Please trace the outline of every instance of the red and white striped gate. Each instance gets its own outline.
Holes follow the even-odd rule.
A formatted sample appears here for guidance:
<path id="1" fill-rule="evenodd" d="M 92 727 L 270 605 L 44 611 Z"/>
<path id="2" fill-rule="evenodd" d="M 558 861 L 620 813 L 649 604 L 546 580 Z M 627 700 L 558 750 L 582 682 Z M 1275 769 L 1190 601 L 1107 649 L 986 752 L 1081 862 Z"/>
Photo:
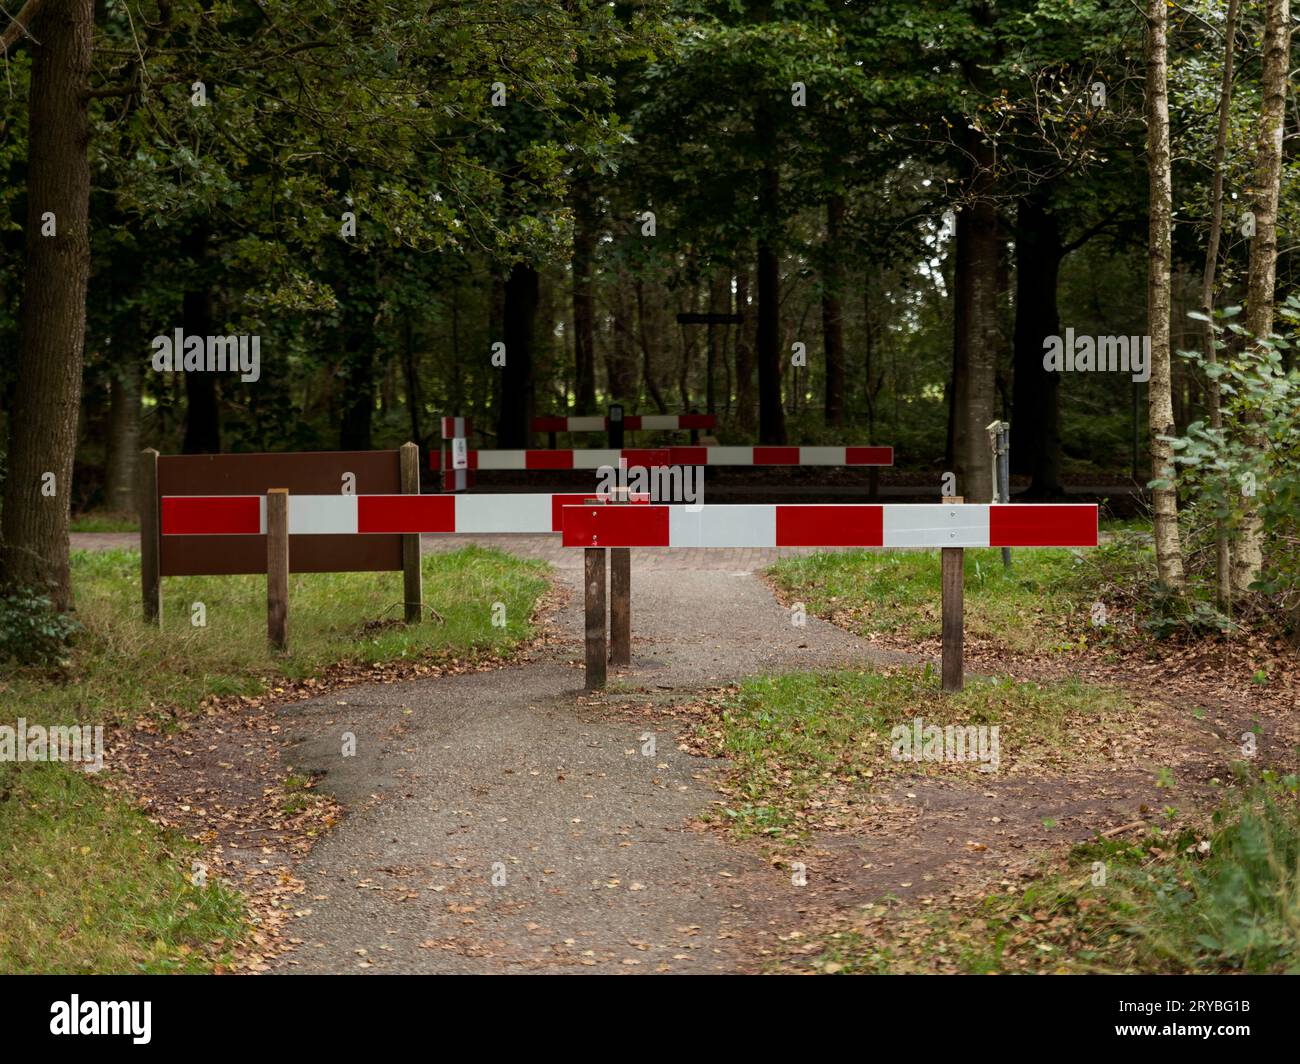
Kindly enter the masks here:
<path id="1" fill-rule="evenodd" d="M 467 455 L 467 468 L 471 470 L 552 470 L 616 468 L 624 459 L 629 467 L 686 466 L 754 466 L 889 467 L 893 465 L 893 448 L 888 446 L 799 447 L 771 446 L 675 446 L 664 448 L 521 450 L 470 450 Z M 436 471 L 442 468 L 442 456 L 430 452 L 430 465 Z"/>

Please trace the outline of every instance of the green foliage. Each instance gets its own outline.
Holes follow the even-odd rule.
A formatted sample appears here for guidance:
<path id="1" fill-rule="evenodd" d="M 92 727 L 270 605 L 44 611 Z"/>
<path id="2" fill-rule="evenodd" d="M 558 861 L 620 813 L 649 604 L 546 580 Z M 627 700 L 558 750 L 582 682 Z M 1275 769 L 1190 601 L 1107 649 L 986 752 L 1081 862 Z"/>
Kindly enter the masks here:
<path id="1" fill-rule="evenodd" d="M 0 595 L 0 662 L 9 661 L 28 666 L 46 666 L 58 664 L 65 660 L 70 644 L 80 625 L 70 617 L 55 610 L 49 598 L 31 589 L 17 588 Z"/>
<path id="2" fill-rule="evenodd" d="M 1252 497 L 1270 546 L 1256 591 L 1273 596 L 1300 591 L 1300 453 L 1300 369 L 1287 369 L 1283 357 L 1291 351 L 1293 340 L 1278 335 L 1259 341 L 1233 320 L 1241 308 L 1224 309 L 1212 325 L 1219 359 L 1212 363 L 1197 351 L 1181 351 L 1180 356 L 1208 378 L 1217 381 L 1223 396 L 1222 428 L 1214 429 L 1205 418 L 1193 421 L 1182 435 L 1171 439 L 1177 473 L 1175 482 L 1197 511 L 1225 525 L 1231 538 L 1240 529 L 1243 497 Z M 1293 325 L 1300 320 L 1300 296 L 1292 295 L 1279 310 L 1279 317 Z M 1231 345 L 1224 338 L 1226 332 L 1238 338 Z"/>

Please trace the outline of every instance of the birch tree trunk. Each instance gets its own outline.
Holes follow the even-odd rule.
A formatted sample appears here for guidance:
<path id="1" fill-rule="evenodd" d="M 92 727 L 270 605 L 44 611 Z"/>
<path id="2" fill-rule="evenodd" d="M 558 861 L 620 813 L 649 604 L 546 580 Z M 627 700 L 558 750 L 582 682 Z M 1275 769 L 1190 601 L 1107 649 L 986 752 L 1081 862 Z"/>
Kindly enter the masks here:
<path id="1" fill-rule="evenodd" d="M 1148 389 L 1148 409 L 1153 479 L 1172 479 L 1172 447 L 1163 437 L 1173 432 L 1171 385 L 1170 313 L 1172 196 L 1167 85 L 1167 0 L 1148 0 L 1146 54 L 1146 102 L 1149 198 L 1148 327 L 1151 338 L 1151 362 Z M 1163 585 L 1179 593 L 1185 585 L 1178 520 L 1176 490 L 1171 486 L 1153 488 L 1154 532 L 1158 576 Z"/>
<path id="2" fill-rule="evenodd" d="M 1208 320 L 1213 318 L 1217 261 L 1222 234 L 1224 167 L 1229 126 L 1235 52 L 1235 37 L 1240 0 L 1229 0 L 1225 29 L 1225 43 L 1219 115 L 1213 158 L 1213 173 L 1211 195 L 1212 214 L 1202 283 L 1201 310 Z M 1231 558 L 1226 520 L 1216 520 L 1216 599 L 1221 609 L 1230 609 L 1232 596 L 1231 573 Z M 1222 430 L 1221 392 L 1218 376 L 1212 374 L 1206 379 L 1210 423 L 1213 430 Z M 1216 336 L 1211 319 L 1204 323 L 1206 361 L 1211 365 L 1217 362 Z"/>
<path id="3" fill-rule="evenodd" d="M 1245 328 L 1257 339 L 1264 339 L 1272 332 L 1277 251 L 1277 215 L 1280 187 L 1284 116 L 1287 96 L 1290 37 L 1289 0 L 1267 0 L 1261 85 L 1262 98 L 1257 137 L 1252 209 L 1255 217 L 1255 235 L 1250 241 Z M 1235 594 L 1244 593 L 1259 575 L 1263 559 L 1263 528 L 1255 498 L 1243 496 L 1238 542 L 1233 565 L 1232 582 Z M 1248 446 L 1260 448 L 1263 444 L 1253 419 L 1248 419 L 1239 427 Z"/>

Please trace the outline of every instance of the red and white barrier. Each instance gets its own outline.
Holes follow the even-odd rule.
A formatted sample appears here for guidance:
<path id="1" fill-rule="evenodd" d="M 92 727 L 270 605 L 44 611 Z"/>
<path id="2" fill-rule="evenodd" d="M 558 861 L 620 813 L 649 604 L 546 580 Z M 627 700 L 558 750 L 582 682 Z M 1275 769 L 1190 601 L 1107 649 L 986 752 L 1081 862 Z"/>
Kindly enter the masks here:
<path id="1" fill-rule="evenodd" d="M 560 533 L 563 506 L 584 504 L 598 493 L 577 494 L 389 495 L 290 495 L 288 499 L 288 531 L 289 535 L 456 533 Z M 166 496 L 161 499 L 161 535 L 265 535 L 267 530 L 265 496 Z M 646 504 L 649 499 L 633 496 L 631 503 Z"/>
<path id="2" fill-rule="evenodd" d="M 808 447 L 757 446 L 753 447 L 727 447 L 684 446 L 647 449 L 480 450 L 467 452 L 469 470 L 560 470 L 617 467 L 620 459 L 626 459 L 628 466 L 893 466 L 893 448 L 886 446 Z M 441 469 L 441 457 L 430 454 L 431 469 Z"/>
<path id="3" fill-rule="evenodd" d="M 701 414 L 630 416 L 623 417 L 623 425 L 626 430 L 698 430 L 715 428 L 717 424 L 717 415 Z M 609 418 L 604 416 L 537 416 L 532 421 L 533 431 L 564 432 L 609 431 Z"/>
<path id="4" fill-rule="evenodd" d="M 643 496 L 634 508 L 587 503 L 596 493 L 465 495 L 290 495 L 288 534 L 539 533 L 562 532 L 565 547 L 773 547 L 796 546 L 861 547 L 1086 547 L 1098 545 L 1097 506 L 1090 504 L 900 504 L 650 505 Z M 266 496 L 163 496 L 160 515 L 162 535 L 257 535 L 266 534 Z"/>
<path id="5" fill-rule="evenodd" d="M 594 507 L 577 504 L 563 507 L 563 544 L 567 547 L 835 547 L 920 548 L 963 547 L 1092 547 L 1098 543 L 1098 506 L 1091 504 L 844 504 L 739 505 Z"/>

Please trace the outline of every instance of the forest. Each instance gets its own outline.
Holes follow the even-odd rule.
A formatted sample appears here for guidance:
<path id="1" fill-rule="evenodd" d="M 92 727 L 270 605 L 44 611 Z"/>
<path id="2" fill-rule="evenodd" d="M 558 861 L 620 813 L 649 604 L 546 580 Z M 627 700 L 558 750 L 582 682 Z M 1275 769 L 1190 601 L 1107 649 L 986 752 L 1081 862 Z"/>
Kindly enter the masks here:
<path id="1" fill-rule="evenodd" d="M 21 14 L 6 30 L 5 191 L 0 323 L 8 435 L 7 551 L 56 530 L 22 528 L 37 465 L 70 480 L 72 510 L 131 511 L 135 455 L 143 439 L 165 452 L 367 449 L 409 440 L 436 447 L 439 416 L 468 416 L 493 447 L 529 447 L 535 414 L 699 411 L 718 415 L 721 443 L 892 443 L 902 470 L 954 470 L 968 499 L 990 498 L 985 424 L 1010 422 L 1012 468 L 1031 497 L 1058 498 L 1067 482 L 1147 482 L 1163 470 L 1246 539 L 1239 591 L 1258 577 L 1258 505 L 1231 504 L 1199 475 L 1216 463 L 1245 468 L 1256 432 L 1223 435 L 1223 359 L 1288 315 L 1291 156 L 1284 133 L 1285 82 L 1272 84 L 1287 13 L 1253 4 L 1194 3 L 1170 8 L 1158 43 L 1147 38 L 1147 15 L 1130 2 L 773 3 L 346 4 L 192 3 L 76 5 L 48 29 L 62 47 L 34 68 Z M 179 329 L 187 336 L 257 336 L 261 374 L 157 372 L 150 341 Z M 1044 367 L 1044 347 L 1065 333 L 1149 338 L 1151 380 L 1114 372 L 1065 375 Z M 47 431 L 76 445 L 28 455 Z M 1186 468 L 1170 464 L 1163 436 L 1181 439 Z M 727 324 L 680 324 L 688 314 L 725 316 Z M 1271 501 L 1295 502 L 1277 483 Z"/>
<path id="2" fill-rule="evenodd" d="M 603 447 L 603 435 L 536 430 L 542 416 L 712 414 L 705 446 L 893 447 L 893 466 L 871 475 L 872 500 L 1099 504 L 1102 536 L 1093 561 L 1028 551 L 965 571 L 968 595 L 998 586 L 967 613 L 974 667 L 1053 685 L 1066 658 L 1082 680 L 1152 700 L 1175 674 L 1203 684 L 1183 702 L 1227 714 L 1215 734 L 1269 735 L 1276 758 L 1255 783 L 1295 804 L 1295 648 L 1300 645 L 1300 169 L 1291 0 L 12 0 L 0 13 L 0 668 L 1 716 L 100 721 L 140 732 L 139 714 L 260 710 L 310 677 L 366 669 L 487 667 L 536 639 L 562 552 L 485 543 L 421 554 L 431 613 L 421 632 L 384 614 L 393 597 L 374 574 L 293 575 L 303 640 L 286 659 L 261 644 L 261 578 L 179 575 L 163 617 L 193 660 L 154 644 L 139 612 L 142 450 L 178 456 L 418 450 L 425 492 L 436 491 L 447 418 L 468 418 L 474 451 Z M 755 660 L 737 660 L 726 713 L 679 749 L 740 760 L 772 742 L 725 798 L 735 831 L 792 847 L 804 828 L 823 762 L 865 781 L 866 765 L 793 747 L 804 723 L 769 731 L 759 704 L 914 707 L 930 680 L 871 673 L 798 688 L 797 672 L 754 687 Z M 892 651 L 938 639 L 938 618 L 909 595 L 938 594 L 938 570 L 918 558 L 764 556 L 763 597 L 738 612 L 792 609 L 843 629 Z M 0 970 L 39 970 L 50 949 L 63 971 L 262 969 L 234 893 L 203 905 L 202 932 L 110 937 L 76 955 L 0 935 Z M 1098 966 L 1122 971 L 1294 970 L 1297 822 L 1276 830 L 1287 859 L 1267 942 L 1138 949 Z M 1106 713 L 1110 697 L 980 688 L 960 719 L 984 723 L 1017 705 L 1043 726 L 1025 742 L 1069 743 L 1052 714 Z M 821 934 L 816 971 L 881 970 L 870 922 Z M 245 632 L 222 652 L 201 649 L 197 606 Z M 0 764 L 0 816 L 14 839 L 41 835 L 13 799 Z M 999 495 L 988 426 L 1009 424 L 1010 499 Z M 282 809 L 324 820 L 336 812 L 284 791 Z M 868 481 L 828 476 L 839 501 L 864 501 Z M 114 899 L 129 868 L 82 872 Z M 171 897 L 165 877 L 130 888 L 140 898 Z M 1231 750 L 1194 778 L 1228 780 Z M 683 443 L 674 433 L 644 431 L 637 447 Z M 1033 808 L 1024 821 L 1036 832 L 1056 816 Z M 349 600 L 378 616 L 359 630 Z M 1048 963 L 1028 945 L 1023 967 Z"/>

